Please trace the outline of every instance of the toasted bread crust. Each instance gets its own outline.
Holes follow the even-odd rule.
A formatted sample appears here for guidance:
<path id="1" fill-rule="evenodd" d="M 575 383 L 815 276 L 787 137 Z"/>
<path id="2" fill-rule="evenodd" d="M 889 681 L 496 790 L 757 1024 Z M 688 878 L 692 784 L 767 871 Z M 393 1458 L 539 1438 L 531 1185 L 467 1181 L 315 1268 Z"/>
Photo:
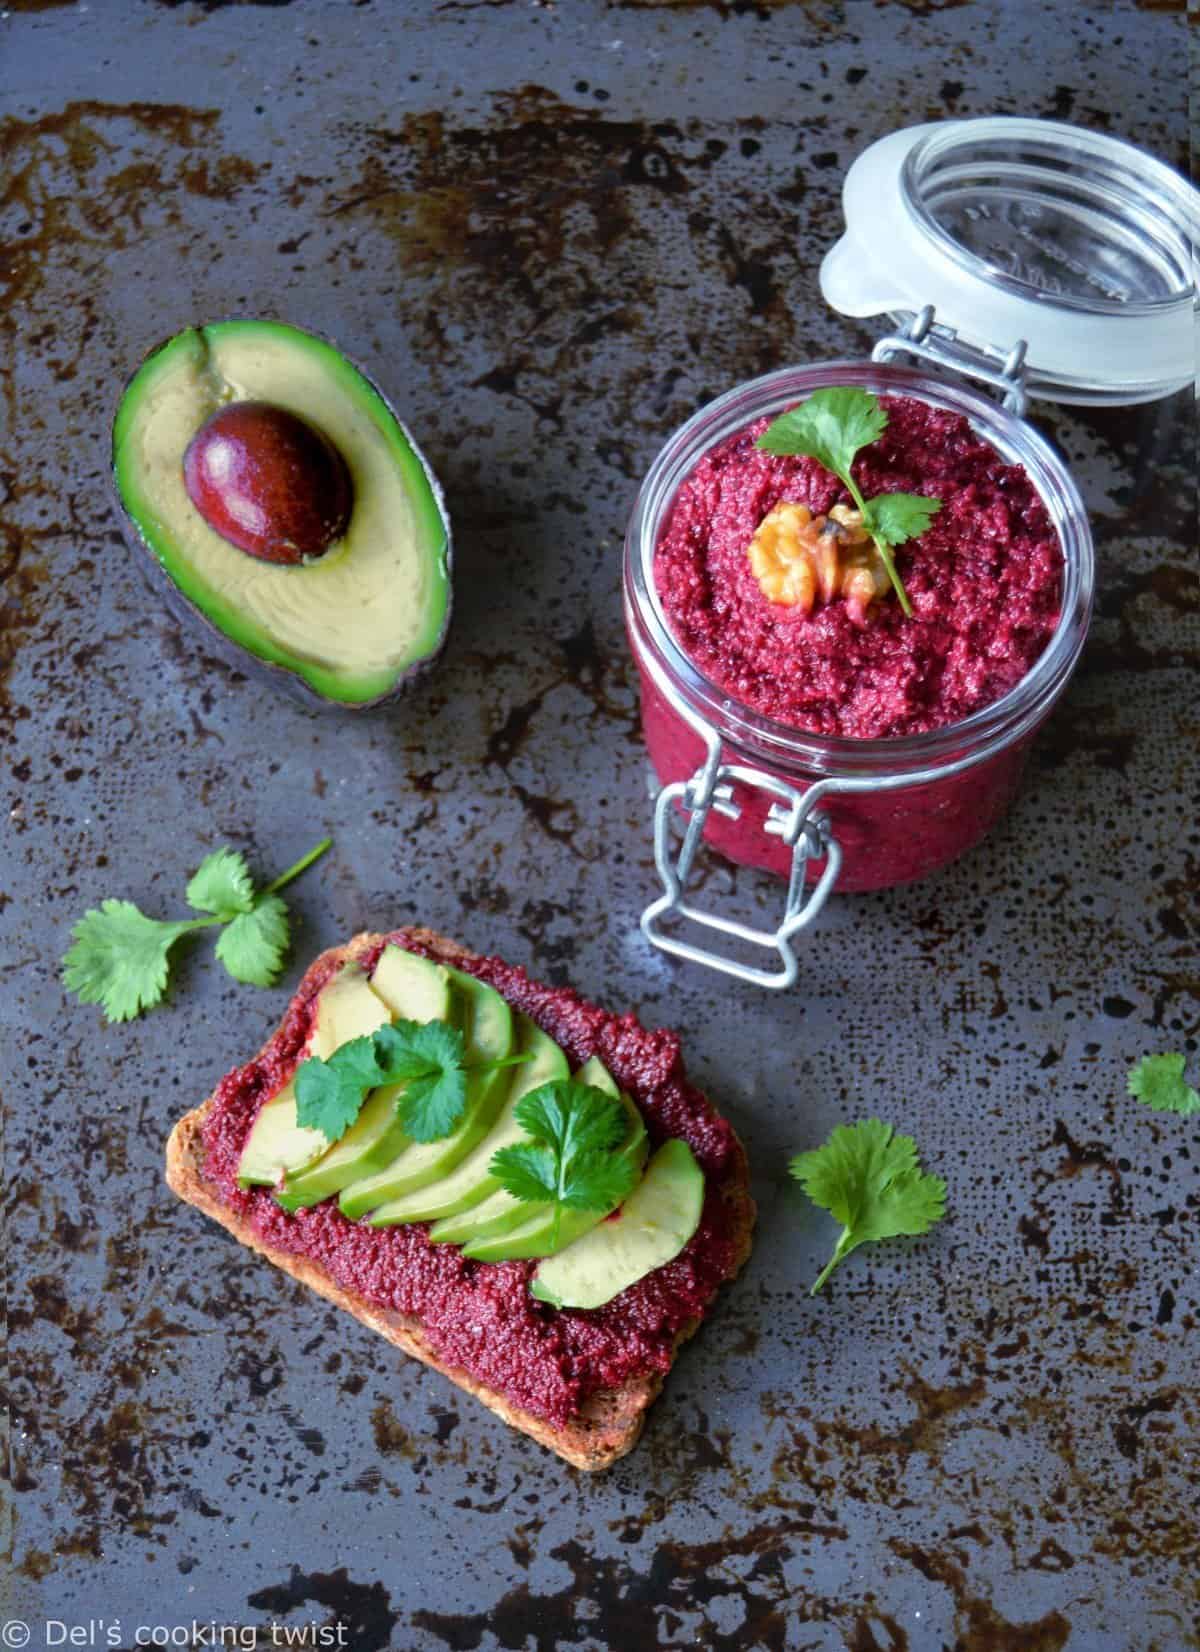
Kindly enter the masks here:
<path id="1" fill-rule="evenodd" d="M 652 1373 L 591 1394 L 568 1425 L 560 1428 L 510 1403 L 502 1394 L 477 1380 L 461 1368 L 445 1363 L 431 1347 L 419 1318 L 383 1309 L 337 1284 L 318 1262 L 277 1249 L 263 1242 L 246 1220 L 226 1206 L 218 1189 L 204 1177 L 203 1125 L 214 1100 L 212 1096 L 177 1122 L 167 1143 L 166 1180 L 175 1193 L 224 1226 L 237 1240 L 375 1330 L 405 1352 L 435 1368 L 510 1424 L 581 1469 L 603 1470 L 632 1449 L 643 1429 L 647 1410 L 663 1385 L 665 1373 Z M 732 1227 L 736 1257 L 727 1278 L 735 1276 L 749 1255 L 755 1211 L 749 1194 L 746 1158 L 738 1142 L 739 1160 L 726 1194 L 736 1205 Z M 355 936 L 347 945 L 327 950 L 314 961 L 299 988 L 299 997 L 334 964 L 340 965 L 368 954 L 384 937 L 365 933 Z M 459 965 L 473 956 L 468 950 L 432 931 L 412 929 L 409 934 L 423 942 L 446 964 Z M 681 1327 L 671 1357 L 700 1325 L 694 1318 Z"/>

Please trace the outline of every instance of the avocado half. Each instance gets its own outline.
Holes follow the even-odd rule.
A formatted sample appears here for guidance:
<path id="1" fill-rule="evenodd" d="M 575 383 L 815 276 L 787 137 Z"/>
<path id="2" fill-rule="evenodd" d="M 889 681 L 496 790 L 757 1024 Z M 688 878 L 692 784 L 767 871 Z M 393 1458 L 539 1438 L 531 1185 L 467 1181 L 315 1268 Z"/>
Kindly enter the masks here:
<path id="1" fill-rule="evenodd" d="M 150 353 L 124 390 L 113 424 L 113 477 L 127 538 L 147 559 L 173 612 L 202 623 L 215 650 L 232 663 L 264 675 L 310 705 L 361 710 L 391 698 L 432 665 L 444 645 L 451 612 L 451 530 L 442 490 L 410 432 L 372 381 L 329 341 L 299 327 L 268 320 L 232 319 L 182 330 Z M 318 559 L 293 567 L 264 562 L 238 549 L 210 527 L 188 496 L 183 476 L 183 453 L 201 425 L 220 407 L 240 400 L 273 402 L 319 428 L 337 446 L 350 472 L 354 500 L 344 534 Z"/>

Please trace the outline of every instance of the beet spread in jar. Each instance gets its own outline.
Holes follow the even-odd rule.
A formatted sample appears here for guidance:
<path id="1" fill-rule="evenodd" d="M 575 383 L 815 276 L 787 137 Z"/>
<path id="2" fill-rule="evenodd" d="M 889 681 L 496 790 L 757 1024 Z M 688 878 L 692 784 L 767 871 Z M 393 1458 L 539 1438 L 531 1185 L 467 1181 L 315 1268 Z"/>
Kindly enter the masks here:
<path id="1" fill-rule="evenodd" d="M 666 446 L 643 485 L 626 543 L 626 618 L 641 678 L 643 731 L 654 768 L 664 788 L 688 782 L 708 764 L 733 791 L 705 813 L 704 837 L 730 859 L 788 877 L 796 868 L 778 805 L 822 782 L 819 809 L 840 849 L 837 890 L 873 890 L 923 877 L 965 852 L 988 831 L 1015 792 L 1030 738 L 1067 681 L 1082 646 L 1091 600 L 1092 550 L 1082 503 L 1061 461 L 1031 428 L 976 390 L 889 365 L 835 362 L 772 374 L 741 387 L 699 412 Z M 747 552 L 758 527 L 781 500 L 802 503 L 816 515 L 849 500 L 839 480 L 810 459 L 771 455 L 754 442 L 776 415 L 830 385 L 858 387 L 877 395 L 889 418 L 884 434 L 855 459 L 854 476 L 866 498 L 891 491 L 924 494 L 942 502 L 928 529 L 893 552 L 914 612 L 906 617 L 891 590 L 864 607 L 838 595 L 805 611 L 767 598 Z M 811 880 L 823 867 L 814 853 L 805 869 Z"/>

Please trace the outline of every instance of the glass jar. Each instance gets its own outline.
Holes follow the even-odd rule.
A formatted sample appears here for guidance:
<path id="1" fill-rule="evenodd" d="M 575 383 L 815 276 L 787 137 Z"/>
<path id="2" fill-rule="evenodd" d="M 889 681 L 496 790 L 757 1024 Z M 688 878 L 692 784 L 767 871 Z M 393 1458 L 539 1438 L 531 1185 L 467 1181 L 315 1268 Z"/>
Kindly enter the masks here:
<path id="1" fill-rule="evenodd" d="M 656 850 L 667 893 L 647 911 L 642 927 L 665 950 L 711 963 L 719 959 L 666 933 L 660 921 L 671 911 L 739 939 L 771 945 L 781 954 L 782 971 L 763 973 L 720 956 L 718 966 L 767 984 L 789 985 L 796 969 L 789 939 L 813 917 L 834 882 L 843 892 L 876 889 L 925 877 L 983 838 L 1015 794 L 1031 738 L 1066 685 L 1083 645 L 1093 596 L 1093 547 L 1082 499 L 1062 461 L 1030 426 L 977 390 L 892 364 L 833 361 L 769 374 L 736 388 L 702 409 L 671 438 L 652 465 L 636 502 L 626 541 L 624 571 L 625 618 L 641 681 L 643 734 L 661 788 L 656 807 Z M 1024 466 L 1058 535 L 1063 561 L 1061 619 L 1046 648 L 1025 677 L 1005 696 L 960 722 L 931 732 L 888 739 L 856 739 L 809 734 L 743 706 L 703 675 L 682 650 L 667 624 L 653 579 L 654 554 L 678 487 L 706 452 L 762 415 L 773 415 L 829 384 L 906 396 L 963 416 L 1007 461 Z M 787 907 L 780 930 L 769 936 L 683 905 L 681 895 L 700 835 L 735 863 L 758 867 L 789 880 Z M 690 817 L 682 849 L 687 862 L 671 862 L 671 815 L 678 808 Z"/>
<path id="2" fill-rule="evenodd" d="M 665 444 L 641 488 L 628 529 L 624 562 L 625 619 L 641 682 L 643 733 L 659 783 L 654 820 L 655 857 L 664 892 L 642 913 L 642 931 L 660 949 L 766 986 L 789 987 L 799 971 L 793 939 L 815 917 L 831 890 L 873 890 L 925 877 L 969 849 L 987 833 L 1015 794 L 1032 738 L 1065 687 L 1082 649 L 1091 611 L 1095 559 L 1084 504 L 1064 462 L 1024 420 L 1027 391 L 1062 402 L 1124 404 L 1169 395 L 1192 377 L 1200 193 L 1161 162 L 1120 140 L 1062 123 L 1012 116 L 914 126 L 877 140 L 853 163 L 843 187 L 846 230 L 821 263 L 825 299 L 847 316 L 890 316 L 899 330 L 879 342 L 870 361 L 834 361 L 784 369 L 737 387 L 699 411 Z M 864 740 L 810 734 L 762 715 L 731 698 L 696 667 L 671 633 L 655 588 L 653 558 L 677 490 L 706 452 L 762 415 L 773 415 L 831 384 L 902 395 L 966 417 L 978 436 L 1029 475 L 1058 536 L 1064 562 L 1059 623 L 1041 656 L 1008 694 L 957 723 L 920 735 Z M 702 837 L 730 860 L 788 880 L 781 921 L 771 932 L 704 910 L 685 897 Z M 759 969 L 668 929 L 673 919 L 776 954 L 779 967 Z"/>

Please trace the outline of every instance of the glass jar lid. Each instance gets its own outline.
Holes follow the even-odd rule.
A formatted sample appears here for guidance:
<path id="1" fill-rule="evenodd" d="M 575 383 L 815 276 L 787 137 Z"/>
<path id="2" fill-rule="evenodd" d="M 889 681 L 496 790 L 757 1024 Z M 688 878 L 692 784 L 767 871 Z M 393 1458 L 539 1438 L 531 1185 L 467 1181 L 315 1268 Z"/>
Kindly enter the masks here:
<path id="1" fill-rule="evenodd" d="M 1026 340 L 1025 381 L 1030 393 L 1062 402 L 1128 404 L 1165 396 L 1195 381 L 1200 192 L 1168 166 L 1126 142 L 1068 124 L 1015 116 L 927 123 L 898 131 L 871 145 L 849 168 L 842 195 L 847 230 L 821 263 L 820 280 L 823 296 L 844 315 L 890 315 L 905 326 L 928 305 L 939 328 L 951 329 L 959 342 L 995 359 Z"/>

